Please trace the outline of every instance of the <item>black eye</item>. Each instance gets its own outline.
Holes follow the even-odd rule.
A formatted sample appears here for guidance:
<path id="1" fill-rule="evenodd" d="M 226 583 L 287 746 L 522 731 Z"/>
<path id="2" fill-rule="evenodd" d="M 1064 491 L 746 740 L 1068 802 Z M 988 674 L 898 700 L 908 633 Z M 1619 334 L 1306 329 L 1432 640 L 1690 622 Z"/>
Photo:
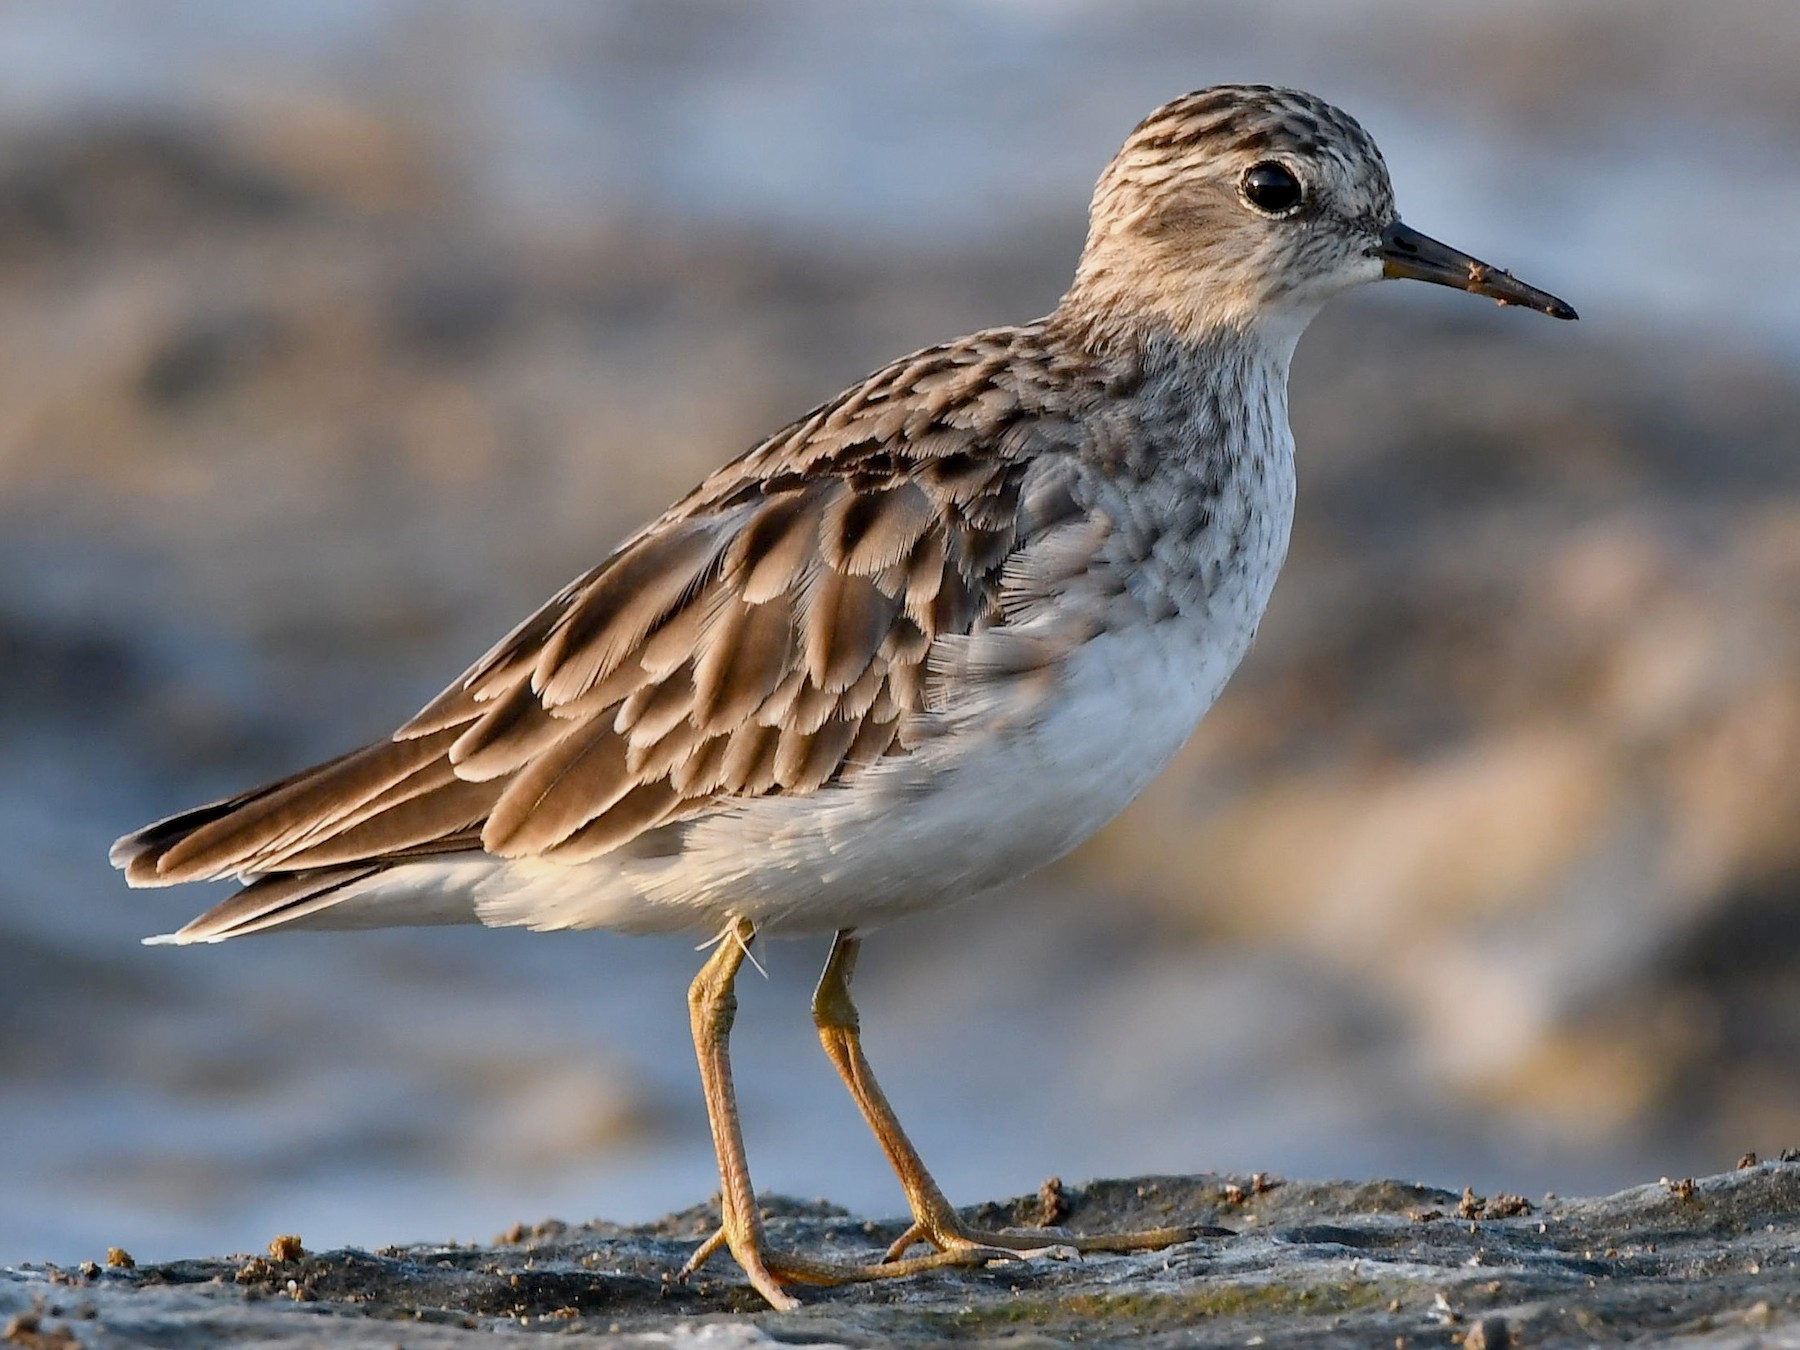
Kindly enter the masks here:
<path id="1" fill-rule="evenodd" d="M 1253 166 L 1244 173 L 1241 186 L 1243 194 L 1249 202 L 1260 210 L 1277 215 L 1286 213 L 1297 207 L 1303 199 L 1303 191 L 1300 183 L 1289 169 L 1276 162 L 1264 162 Z"/>

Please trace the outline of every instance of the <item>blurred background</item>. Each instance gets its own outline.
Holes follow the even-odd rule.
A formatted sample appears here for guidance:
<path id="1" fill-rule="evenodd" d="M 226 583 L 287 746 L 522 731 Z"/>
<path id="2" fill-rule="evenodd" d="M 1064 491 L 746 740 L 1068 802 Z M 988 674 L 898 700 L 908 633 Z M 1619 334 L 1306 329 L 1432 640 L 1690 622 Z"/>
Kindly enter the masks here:
<path id="1" fill-rule="evenodd" d="M 1169 96 L 1223 79 L 1298 83 L 1352 109 L 1384 147 L 1408 222 L 1573 300 L 1584 322 L 1566 326 L 1429 287 L 1384 287 L 1337 305 L 1302 344 L 1293 379 L 1303 492 L 1291 557 L 1257 650 L 1189 749 L 1141 802 L 1073 859 L 995 898 L 876 934 L 859 985 L 872 1060 L 949 1193 L 968 1202 L 1063 1178 L 1219 1168 L 1569 1193 L 1709 1170 L 1800 1143 L 1800 15 L 1788 0 L 1682 0 L 932 3 L 380 0 L 16 3 L 0 8 L 0 1261 L 253 1250 L 281 1230 L 319 1247 L 489 1235 L 520 1219 L 651 1218 L 716 1188 L 682 1000 L 698 958 L 684 940 L 455 930 L 279 938 L 191 950 L 141 949 L 222 892 L 126 892 L 104 850 L 126 828 L 388 732 L 511 623 L 705 472 L 861 373 L 915 346 L 1048 310 L 1071 274 L 1092 179 L 1134 122 Z M 775 943 L 744 987 L 736 1054 L 758 1184 L 890 1215 L 901 1197 L 815 1044 L 806 1004 L 824 942 Z"/>

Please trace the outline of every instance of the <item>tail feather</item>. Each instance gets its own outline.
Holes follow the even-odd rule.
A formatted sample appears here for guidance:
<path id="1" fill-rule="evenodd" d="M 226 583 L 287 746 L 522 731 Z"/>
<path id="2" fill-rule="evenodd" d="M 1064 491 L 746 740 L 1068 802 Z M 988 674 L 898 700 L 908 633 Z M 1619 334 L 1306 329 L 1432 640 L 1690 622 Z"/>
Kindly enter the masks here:
<path id="1" fill-rule="evenodd" d="M 212 943 L 286 924 L 338 903 L 345 889 L 382 871 L 379 866 L 362 866 L 276 876 L 257 880 L 177 931 L 145 939 L 146 945 Z"/>
<path id="2" fill-rule="evenodd" d="M 470 850 L 409 853 L 390 859 L 261 877 L 177 931 L 144 940 L 151 944 L 212 943 L 273 929 L 342 930 L 480 922 L 475 898 L 478 885 L 496 864 L 477 846 Z"/>

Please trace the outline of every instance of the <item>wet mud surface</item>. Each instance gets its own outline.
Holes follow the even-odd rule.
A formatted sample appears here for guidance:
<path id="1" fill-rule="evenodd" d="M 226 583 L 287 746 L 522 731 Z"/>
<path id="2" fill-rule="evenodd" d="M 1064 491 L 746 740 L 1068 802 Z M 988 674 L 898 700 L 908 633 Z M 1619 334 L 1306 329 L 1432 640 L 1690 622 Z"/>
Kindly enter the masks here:
<path id="1" fill-rule="evenodd" d="M 1053 1256 L 900 1280 L 800 1291 L 806 1306 L 785 1315 L 764 1308 L 728 1262 L 717 1258 L 686 1286 L 670 1276 L 712 1224 L 711 1210 L 699 1207 L 648 1225 L 523 1225 L 484 1246 L 418 1246 L 312 1253 L 284 1234 L 264 1254 L 134 1265 L 126 1253 L 77 1269 L 33 1265 L 0 1273 L 6 1344 L 21 1346 L 459 1346 L 526 1332 L 625 1345 L 928 1345 L 950 1341 L 1018 1347 L 1045 1344 L 1480 1347 L 1618 1343 L 1651 1336 L 1707 1346 L 1800 1345 L 1800 1161 L 1774 1161 L 1703 1179 L 1666 1180 L 1597 1199 L 1485 1197 L 1399 1182 L 1321 1183 L 1209 1175 L 1097 1182 L 965 1211 L 978 1225 L 1029 1225 L 1055 1212 L 1073 1233 L 1189 1223 L 1233 1230 L 1153 1253 L 1060 1260 Z M 775 1244 L 848 1260 L 873 1260 L 901 1225 L 858 1219 L 828 1205 L 772 1200 L 769 1229 Z"/>

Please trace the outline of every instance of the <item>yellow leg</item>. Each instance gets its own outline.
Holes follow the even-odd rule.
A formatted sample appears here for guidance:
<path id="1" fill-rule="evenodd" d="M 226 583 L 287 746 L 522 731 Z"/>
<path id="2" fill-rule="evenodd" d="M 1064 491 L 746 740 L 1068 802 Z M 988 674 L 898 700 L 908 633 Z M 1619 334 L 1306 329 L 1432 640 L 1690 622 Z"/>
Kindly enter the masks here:
<path id="1" fill-rule="evenodd" d="M 1074 1236 L 1041 1229 L 1035 1232 L 993 1232 L 973 1229 L 962 1221 L 919 1157 L 882 1092 L 861 1049 L 859 1016 L 849 992 L 861 941 L 848 929 L 838 932 L 813 999 L 813 1016 L 825 1051 L 853 1097 L 899 1179 L 913 1216 L 913 1224 L 889 1249 L 885 1261 L 898 1266 L 903 1253 L 918 1242 L 930 1243 L 942 1255 L 1006 1252 L 1021 1253 L 1069 1247 L 1081 1252 L 1118 1252 L 1156 1249 L 1192 1239 L 1201 1231 L 1192 1227 L 1171 1227 L 1118 1235 Z"/>
<path id="2" fill-rule="evenodd" d="M 974 1264 L 1008 1254 L 997 1250 L 965 1251 L 869 1266 L 841 1266 L 770 1251 L 748 1171 L 729 1057 L 729 1038 L 737 1009 L 733 983 L 756 931 L 750 920 L 738 919 L 727 930 L 689 989 L 691 1025 L 721 1180 L 721 1229 L 697 1249 L 679 1273 L 684 1280 L 722 1246 L 728 1248 L 755 1288 L 775 1309 L 786 1311 L 800 1306 L 783 1288 L 779 1280 L 821 1285 L 908 1275 L 945 1266 Z"/>
<path id="3" fill-rule="evenodd" d="M 757 1290 L 779 1311 L 797 1307 L 799 1303 L 783 1291 L 763 1260 L 766 1241 L 747 1166 L 729 1057 L 729 1035 L 736 1017 L 735 978 L 756 929 L 746 920 L 738 920 L 726 931 L 689 989 L 690 1020 L 708 1116 L 721 1176 L 722 1239 Z M 702 1246 L 682 1272 L 683 1277 L 718 1248 L 717 1237 Z"/>

